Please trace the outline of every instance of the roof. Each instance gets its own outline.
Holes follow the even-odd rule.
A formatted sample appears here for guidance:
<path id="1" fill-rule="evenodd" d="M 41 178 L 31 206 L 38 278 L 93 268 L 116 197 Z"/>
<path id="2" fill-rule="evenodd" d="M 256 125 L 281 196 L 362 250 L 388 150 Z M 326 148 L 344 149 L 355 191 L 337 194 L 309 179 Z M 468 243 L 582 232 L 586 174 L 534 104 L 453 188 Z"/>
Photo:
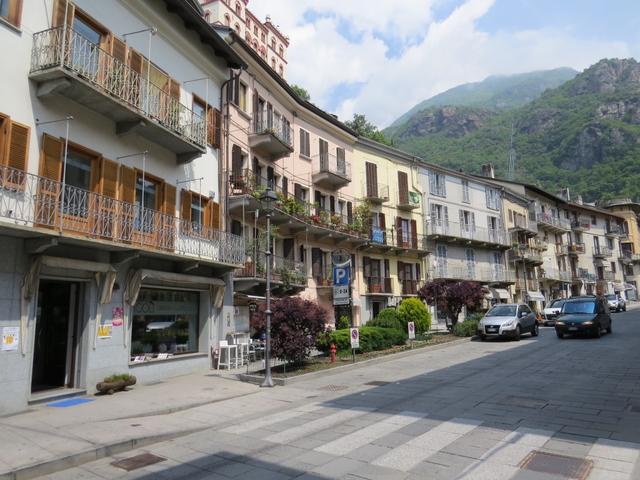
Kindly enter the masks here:
<path id="1" fill-rule="evenodd" d="M 195 31 L 199 36 L 202 43 L 208 45 L 214 49 L 216 55 L 224 59 L 230 68 L 238 69 L 247 67 L 245 63 L 241 58 L 207 22 L 203 16 L 203 11 L 197 0 L 163 0 L 166 6 L 168 11 L 177 15 L 182 19 L 186 28 Z"/>

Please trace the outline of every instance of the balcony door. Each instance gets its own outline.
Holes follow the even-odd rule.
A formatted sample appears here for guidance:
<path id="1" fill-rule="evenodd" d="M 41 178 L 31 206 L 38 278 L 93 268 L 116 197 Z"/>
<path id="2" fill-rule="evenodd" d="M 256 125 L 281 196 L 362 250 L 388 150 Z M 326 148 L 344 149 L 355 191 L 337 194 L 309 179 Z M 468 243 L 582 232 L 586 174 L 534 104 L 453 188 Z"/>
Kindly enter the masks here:
<path id="1" fill-rule="evenodd" d="M 438 245 L 436 251 L 436 259 L 437 271 L 440 277 L 446 277 L 448 273 L 447 258 L 447 249 L 446 245 Z"/>
<path id="2" fill-rule="evenodd" d="M 320 171 L 329 171 L 329 155 L 328 153 L 329 149 L 329 145 L 327 141 L 319 138 L 319 153 Z"/>
<path id="3" fill-rule="evenodd" d="M 446 234 L 448 230 L 449 219 L 448 214 L 448 207 L 439 204 L 431 203 L 431 219 L 434 229 L 434 233 Z"/>
<path id="4" fill-rule="evenodd" d="M 475 252 L 472 248 L 465 249 L 465 253 L 467 272 L 467 276 L 469 280 L 475 279 L 475 273 L 476 263 Z"/>

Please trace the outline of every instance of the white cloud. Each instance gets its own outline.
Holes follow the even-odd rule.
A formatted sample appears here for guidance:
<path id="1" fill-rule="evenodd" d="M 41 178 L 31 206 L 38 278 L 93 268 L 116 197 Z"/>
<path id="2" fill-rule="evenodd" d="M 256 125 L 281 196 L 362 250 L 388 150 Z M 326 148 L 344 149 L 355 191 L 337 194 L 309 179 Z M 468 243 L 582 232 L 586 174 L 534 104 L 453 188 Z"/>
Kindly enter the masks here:
<path id="1" fill-rule="evenodd" d="M 369 119 L 381 126 L 385 126 L 420 101 L 462 83 L 481 80 L 489 75 L 515 73 L 564 66 L 582 69 L 603 57 L 630 56 L 630 47 L 624 43 L 580 39 L 571 30 L 544 29 L 525 31 L 487 33 L 479 30 L 476 24 L 493 6 L 495 0 L 467 0 L 444 19 L 434 20 L 433 8 L 451 0 L 405 0 L 400 8 L 395 0 L 379 0 L 373 4 L 357 1 L 317 0 L 280 0 L 275 2 L 250 3 L 249 7 L 262 19 L 269 12 L 273 20 L 292 39 L 288 54 L 288 80 L 308 89 L 314 102 L 325 108 L 336 104 L 331 94 L 340 84 L 361 82 L 365 85 L 350 98 L 341 99 L 335 109 L 342 119 L 349 119 L 354 112 L 365 113 Z M 387 59 L 388 49 L 381 36 L 405 47 L 399 56 Z M 351 33 L 357 33 L 357 42 L 347 40 L 340 31 L 346 24 Z M 311 11 L 315 12 L 312 22 L 305 21 Z"/>

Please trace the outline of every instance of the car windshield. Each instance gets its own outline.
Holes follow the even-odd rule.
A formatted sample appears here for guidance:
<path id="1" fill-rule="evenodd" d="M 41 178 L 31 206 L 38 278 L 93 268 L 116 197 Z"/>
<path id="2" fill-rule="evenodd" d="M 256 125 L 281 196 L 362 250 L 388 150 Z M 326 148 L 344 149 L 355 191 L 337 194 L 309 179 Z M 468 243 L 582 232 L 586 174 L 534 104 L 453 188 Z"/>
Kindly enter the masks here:
<path id="1" fill-rule="evenodd" d="M 555 299 L 557 300 L 553 300 L 549 305 L 549 308 L 561 308 L 564 304 L 567 301 L 563 299 Z"/>
<path id="2" fill-rule="evenodd" d="M 607 300 L 613 301 L 611 300 L 617 300 L 617 296 L 614 294 L 609 294 L 607 295 L 606 296 Z"/>
<path id="3" fill-rule="evenodd" d="M 576 301 L 566 302 L 563 307 L 562 313 L 567 314 L 592 314 L 596 312 L 596 302 L 592 300 L 586 300 L 582 301 Z"/>
<path id="4" fill-rule="evenodd" d="M 487 316 L 495 317 L 496 316 L 515 316 L 516 312 L 516 305 L 500 305 L 492 308 L 487 314 Z"/>

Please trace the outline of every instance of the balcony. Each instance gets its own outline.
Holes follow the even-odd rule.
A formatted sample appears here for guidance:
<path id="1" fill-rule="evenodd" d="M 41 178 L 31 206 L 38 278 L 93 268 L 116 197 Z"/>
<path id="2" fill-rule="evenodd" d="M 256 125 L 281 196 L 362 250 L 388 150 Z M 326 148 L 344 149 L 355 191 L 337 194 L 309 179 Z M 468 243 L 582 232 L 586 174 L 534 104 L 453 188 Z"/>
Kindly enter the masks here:
<path id="1" fill-rule="evenodd" d="M 538 232 L 538 226 L 536 221 L 525 217 L 519 216 L 514 216 L 514 227 L 509 228 L 509 232 L 513 233 L 522 232 L 529 236 L 535 236 Z"/>
<path id="2" fill-rule="evenodd" d="M 62 95 L 114 121 L 117 134 L 135 133 L 175 153 L 179 162 L 187 162 L 206 152 L 207 138 L 207 121 L 164 90 L 152 83 L 131 68 L 69 28 L 59 27 L 34 33 L 29 77 L 38 84 L 37 95 L 42 98 L 52 94 Z"/>
<path id="3" fill-rule="evenodd" d="M 270 255 L 271 263 L 272 280 L 275 285 L 281 289 L 287 291 L 294 289 L 304 289 L 307 285 L 307 281 L 304 263 L 274 255 Z M 266 282 L 266 271 L 267 261 L 265 252 L 254 252 L 245 263 L 243 269 L 236 272 L 234 279 L 237 291 L 248 291 L 256 286 Z"/>
<path id="4" fill-rule="evenodd" d="M 367 245 L 367 250 L 374 252 L 382 252 L 394 250 L 399 252 L 414 251 L 419 254 L 426 254 L 428 251 L 428 241 L 426 236 L 417 234 L 413 235 L 405 230 L 393 228 L 391 229 L 381 229 L 373 226 L 370 230 L 369 241 Z"/>
<path id="5" fill-rule="evenodd" d="M 576 271 L 572 271 L 572 279 L 574 282 L 578 282 L 595 283 L 597 280 L 597 276 L 593 273 L 591 273 L 586 269 L 581 268 Z"/>
<path id="6" fill-rule="evenodd" d="M 547 250 L 549 245 L 549 242 L 543 239 L 539 238 L 534 238 L 531 244 L 533 248 L 543 252 Z"/>
<path id="7" fill-rule="evenodd" d="M 598 280 L 608 281 L 612 281 L 610 282 L 616 281 L 615 274 L 615 272 L 607 270 L 603 272 L 602 276 L 603 277 Z"/>
<path id="8" fill-rule="evenodd" d="M 556 233 L 562 233 L 567 232 L 571 230 L 571 225 L 569 221 L 565 219 L 558 217 L 554 216 L 548 212 L 543 212 L 540 210 L 535 210 L 535 216 L 538 226 Z"/>
<path id="9" fill-rule="evenodd" d="M 411 211 L 420 207 L 420 196 L 418 193 L 405 191 L 406 192 L 399 191 L 398 194 L 397 205 L 396 205 L 398 209 L 406 211 Z"/>
<path id="10" fill-rule="evenodd" d="M 293 139 L 293 130 L 288 123 L 281 121 L 276 121 L 271 113 L 270 116 L 266 111 L 256 115 L 252 121 L 249 136 L 249 145 L 253 152 L 268 160 L 274 161 L 289 155 L 294 152 Z"/>
<path id="11" fill-rule="evenodd" d="M 429 269 L 429 275 L 431 279 L 438 279 L 461 280 L 476 281 L 484 283 L 494 283 L 498 284 L 507 283 L 514 283 L 515 279 L 514 272 L 508 271 L 501 265 L 496 265 L 485 267 L 480 266 L 475 263 L 460 261 L 445 261 L 447 262 L 438 261 L 436 266 Z"/>
<path id="12" fill-rule="evenodd" d="M 366 287 L 366 295 L 393 295 L 392 286 L 392 279 L 389 277 L 380 277 L 370 276 L 364 278 Z"/>
<path id="13" fill-rule="evenodd" d="M 491 229 L 480 227 L 473 227 L 472 225 L 449 222 L 446 223 L 440 220 L 432 220 L 427 225 L 427 236 L 432 239 L 436 239 L 440 241 L 444 241 L 459 242 L 469 244 L 486 245 L 497 246 L 507 248 L 511 245 L 507 234 L 504 229 Z"/>
<path id="14" fill-rule="evenodd" d="M 606 229 L 605 234 L 606 236 L 611 237 L 618 237 L 622 236 L 624 232 L 623 228 L 619 225 L 608 225 Z"/>
<path id="15" fill-rule="evenodd" d="M 596 258 L 607 258 L 612 256 L 613 252 L 611 248 L 601 246 L 597 248 L 595 246 L 593 249 L 593 257 Z"/>
<path id="16" fill-rule="evenodd" d="M 529 291 L 540 291 L 540 285 L 539 280 L 530 278 L 525 279 L 521 277 L 517 277 L 515 280 L 515 286 L 516 290 Z"/>
<path id="17" fill-rule="evenodd" d="M 210 263 L 240 266 L 245 262 L 245 250 L 243 238 L 169 215 L 67 185 L 62 189 L 62 183 L 6 167 L 0 167 L 0 225 L 32 234 L 46 234 L 93 242 L 107 250 L 142 250 Z"/>
<path id="18" fill-rule="evenodd" d="M 626 264 L 636 263 L 640 263 L 640 254 L 636 254 L 629 252 L 624 252 L 622 259 L 622 261 Z"/>
<path id="19" fill-rule="evenodd" d="M 323 188 L 332 189 L 337 189 L 348 185 L 351 181 L 351 165 L 344 158 L 340 158 L 334 155 L 328 154 L 321 154 L 318 158 L 312 178 L 313 183 Z"/>
<path id="20" fill-rule="evenodd" d="M 374 204 L 381 204 L 387 202 L 389 199 L 389 189 L 388 185 L 376 184 L 366 188 L 366 197 L 368 201 Z"/>
<path id="21" fill-rule="evenodd" d="M 401 288 L 401 295 L 410 296 L 415 296 L 420 288 L 422 283 L 420 280 L 410 279 L 409 280 L 399 279 L 399 281 Z"/>
<path id="22" fill-rule="evenodd" d="M 571 277 L 570 273 L 565 271 L 561 271 L 557 269 L 550 269 L 546 268 L 540 270 L 543 278 L 547 280 L 557 281 L 561 282 L 570 283 L 571 281 Z"/>
<path id="23" fill-rule="evenodd" d="M 535 265 L 543 265 L 543 259 L 541 253 L 537 250 L 521 245 L 511 249 L 508 253 L 508 258 L 510 262 L 519 262 L 523 261 Z"/>
<path id="24" fill-rule="evenodd" d="M 573 256 L 581 255 L 586 253 L 586 248 L 584 243 L 571 243 L 565 246 L 567 250 L 568 255 Z"/>
<path id="25" fill-rule="evenodd" d="M 326 287 L 333 287 L 333 268 L 329 265 L 313 265 L 312 268 L 313 272 L 312 275 L 315 282 L 317 288 Z"/>
<path id="26" fill-rule="evenodd" d="M 572 230 L 581 232 L 589 230 L 591 227 L 591 219 L 588 217 L 578 217 L 577 219 L 573 219 L 571 222 L 571 226 Z"/>

